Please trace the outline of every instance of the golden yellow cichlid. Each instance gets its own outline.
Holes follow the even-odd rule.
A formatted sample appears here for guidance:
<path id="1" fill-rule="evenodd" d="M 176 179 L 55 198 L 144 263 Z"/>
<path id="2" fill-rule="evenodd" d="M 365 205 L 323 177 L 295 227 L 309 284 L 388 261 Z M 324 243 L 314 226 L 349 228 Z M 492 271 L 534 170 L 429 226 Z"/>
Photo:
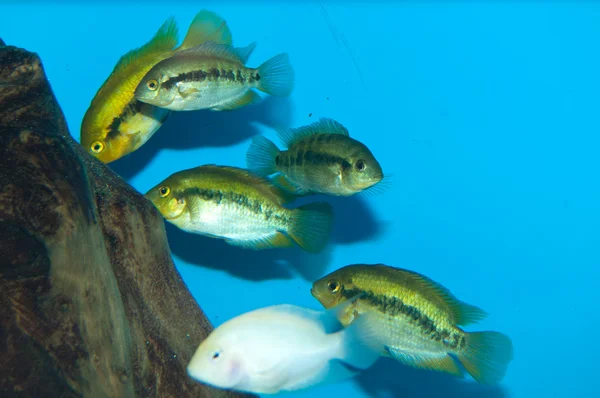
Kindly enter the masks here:
<path id="1" fill-rule="evenodd" d="M 291 197 L 268 181 L 251 174 L 247 170 L 228 166 L 205 165 L 177 172 L 173 174 L 147 192 L 146 197 L 152 202 L 166 220 L 185 231 L 223 239 L 232 245 L 257 250 L 280 247 L 291 247 L 295 241 L 302 249 L 312 253 L 320 252 L 326 245 L 332 229 L 333 213 L 332 206 L 325 202 L 311 203 L 291 210 L 282 205 Z"/>
<path id="2" fill-rule="evenodd" d="M 236 109 L 259 101 L 261 97 L 252 89 L 257 89 L 274 96 L 289 96 L 293 90 L 294 80 L 294 72 L 286 52 L 277 55 L 255 68 L 244 66 L 256 46 L 254 42 L 246 47 L 238 48 L 225 44 L 207 42 L 193 48 L 179 52 L 153 66 L 143 78 L 135 91 L 135 97 L 140 101 L 174 111 L 185 111 L 207 109 L 218 111 Z"/>
<path id="3" fill-rule="evenodd" d="M 288 150 L 279 150 L 275 144 L 263 136 L 254 136 L 246 157 L 248 169 L 261 176 L 267 176 L 276 173 L 281 173 L 276 179 L 281 186 L 299 195 L 318 193 L 339 196 L 350 196 L 373 187 L 383 179 L 383 172 L 379 163 L 370 150 L 362 143 L 350 137 L 347 129 L 341 123 L 329 118 L 321 118 L 318 122 L 298 128 L 278 131 L 279 137 Z"/>
<path id="4" fill-rule="evenodd" d="M 415 272 L 379 264 L 356 264 L 343 267 L 314 282 L 311 291 L 312 295 L 327 309 L 358 295 L 362 295 L 339 318 L 344 325 L 350 325 L 356 317 L 369 313 L 370 325 L 383 347 L 382 355 L 392 357 L 403 363 L 414 367 L 442 371 L 458 376 L 462 373 L 451 355 L 455 356 L 474 379 L 481 384 L 489 384 L 501 381 L 513 356 L 513 347 L 510 338 L 504 334 L 492 331 L 466 332 L 459 327 L 480 321 L 488 315 L 483 310 L 458 300 L 449 290 L 432 280 Z"/>
<path id="5" fill-rule="evenodd" d="M 110 163 L 138 149 L 157 131 L 169 115 L 170 111 L 137 101 L 134 97 L 134 91 L 141 79 L 155 64 L 177 52 L 185 50 L 208 41 L 230 45 L 232 41 L 231 33 L 225 21 L 214 12 L 202 10 L 195 17 L 182 44 L 176 48 L 178 40 L 178 29 L 173 17 L 167 20 L 148 43 L 127 53 L 121 57 L 110 75 L 95 95 L 82 121 L 80 143 L 89 153 L 105 163 Z"/>

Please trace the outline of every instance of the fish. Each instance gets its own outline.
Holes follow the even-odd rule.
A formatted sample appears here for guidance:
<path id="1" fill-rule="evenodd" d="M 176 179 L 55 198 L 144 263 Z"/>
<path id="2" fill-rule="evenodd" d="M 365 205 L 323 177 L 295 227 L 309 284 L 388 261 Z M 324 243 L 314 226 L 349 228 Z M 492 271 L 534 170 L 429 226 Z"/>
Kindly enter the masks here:
<path id="1" fill-rule="evenodd" d="M 354 376 L 371 366 L 380 357 L 369 327 L 365 318 L 347 328 L 341 327 L 335 313 L 339 308 L 326 311 L 318 311 L 289 304 L 278 304 L 243 313 L 225 322 L 212 331 L 199 345 L 186 368 L 188 375 L 196 381 L 219 388 L 259 394 L 273 394 L 306 389 L 319 385 L 337 382 Z"/>
<path id="2" fill-rule="evenodd" d="M 249 249 L 260 250 L 274 248 L 291 247 L 295 243 L 309 253 L 318 253 L 327 245 L 333 224 L 333 208 L 328 202 L 314 202 L 292 209 L 283 206 L 294 198 L 266 179 L 256 176 L 242 168 L 209 164 L 176 172 L 149 190 L 145 195 L 155 206 L 166 220 L 184 231 L 222 239 L 232 245 Z"/>
<path id="3" fill-rule="evenodd" d="M 297 195 L 323 194 L 335 196 L 351 196 L 372 188 L 383 180 L 384 175 L 380 164 L 368 147 L 359 141 L 350 137 L 347 129 L 340 123 L 330 118 L 321 118 L 316 122 L 303 127 L 288 129 L 277 129 L 278 136 L 287 149 L 282 151 L 270 140 L 263 136 L 254 136 L 246 155 L 246 166 L 252 172 L 263 177 L 275 174 L 274 181 L 283 188 Z"/>
<path id="4" fill-rule="evenodd" d="M 226 21 L 212 11 L 202 10 L 195 16 L 181 45 L 175 49 L 178 41 L 178 28 L 174 18 L 170 17 L 163 24 L 151 40 L 144 45 L 128 52 L 119 59 L 112 72 L 94 96 L 82 120 L 80 142 L 86 151 L 104 163 L 110 163 L 137 150 L 149 140 L 167 119 L 171 111 L 135 100 L 134 90 L 142 78 L 155 64 L 177 52 L 191 48 L 207 41 L 226 44 L 232 44 L 232 36 Z"/>
<path id="5" fill-rule="evenodd" d="M 454 358 L 458 360 L 476 382 L 483 384 L 495 384 L 502 380 L 513 357 L 513 347 L 511 339 L 503 333 L 492 331 L 466 332 L 460 327 L 475 323 L 487 317 L 487 313 L 478 307 L 460 301 L 445 287 L 425 276 L 415 272 L 382 264 L 353 264 L 341 268 L 315 281 L 310 292 L 325 308 L 335 307 L 355 296 L 360 295 L 338 318 L 347 327 L 365 314 L 370 314 L 372 328 L 377 330 L 378 339 L 384 343 L 380 347 L 382 356 L 392 357 L 404 364 L 414 367 L 444 372 L 460 377 L 464 377 Z"/>
<path id="6" fill-rule="evenodd" d="M 286 97 L 290 95 L 294 86 L 294 72 L 287 53 L 281 53 L 266 61 L 257 68 L 244 66 L 256 46 L 256 41 L 245 47 L 235 47 L 231 45 L 207 42 L 193 48 L 179 52 L 153 66 L 142 79 L 135 91 L 135 96 L 139 101 L 174 111 L 189 111 L 206 109 L 221 111 L 237 109 L 260 101 L 261 97 L 253 88 L 273 96 Z"/>

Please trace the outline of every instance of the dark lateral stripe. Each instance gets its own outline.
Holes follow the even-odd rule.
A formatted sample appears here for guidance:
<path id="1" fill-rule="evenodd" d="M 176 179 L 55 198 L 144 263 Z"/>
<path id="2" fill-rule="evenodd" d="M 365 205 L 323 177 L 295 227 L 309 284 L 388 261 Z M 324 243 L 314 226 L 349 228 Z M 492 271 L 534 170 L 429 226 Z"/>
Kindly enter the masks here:
<path id="1" fill-rule="evenodd" d="M 140 112 L 142 107 L 143 103 L 134 99 L 132 99 L 118 116 L 114 118 L 110 125 L 108 127 L 107 140 L 113 139 L 117 137 L 120 133 L 120 126 L 124 120 L 125 121 Z"/>
<path id="2" fill-rule="evenodd" d="M 196 188 L 189 188 L 183 191 L 183 197 L 195 196 L 199 197 L 203 200 L 213 202 L 218 205 L 223 204 L 236 204 L 249 210 L 253 213 L 259 215 L 263 215 L 267 221 L 272 219 L 278 221 L 289 222 L 289 220 L 283 215 L 268 208 L 263 206 L 261 202 L 257 200 L 253 200 L 244 195 L 230 192 L 224 192 L 219 190 Z"/>
<path id="3" fill-rule="evenodd" d="M 182 73 L 166 80 L 162 83 L 162 87 L 166 90 L 172 89 L 177 83 L 184 82 L 220 81 L 234 82 L 242 84 L 249 83 L 253 83 L 259 81 L 261 77 L 258 72 L 250 72 L 239 69 L 224 69 L 212 68 L 208 70 L 195 70 L 188 72 Z"/>
<path id="4" fill-rule="evenodd" d="M 453 332 L 446 329 L 436 327 L 434 321 L 421 312 L 417 307 L 404 304 L 402 300 L 392 296 L 380 295 L 367 291 L 365 295 L 359 299 L 365 301 L 382 313 L 394 317 L 401 315 L 405 316 L 409 322 L 419 327 L 424 334 L 429 336 L 433 340 L 440 342 L 445 346 L 451 349 L 463 348 L 465 344 L 464 336 L 459 333 Z M 358 289 L 343 289 L 342 294 L 345 298 L 351 298 L 363 292 Z"/>
<path id="5" fill-rule="evenodd" d="M 310 150 L 299 150 L 296 152 L 288 152 L 276 158 L 275 161 L 277 166 L 286 167 L 300 167 L 304 165 L 307 167 L 323 165 L 331 166 L 336 165 L 340 166 L 342 170 L 347 170 L 352 166 L 348 161 L 341 157 L 322 152 L 315 151 L 308 149 Z"/>
<path id="6" fill-rule="evenodd" d="M 304 158 L 305 162 L 315 164 L 338 165 L 343 169 L 341 170 L 346 170 L 351 167 L 351 164 L 345 159 L 341 157 L 333 155 L 323 152 L 316 152 L 311 150 L 307 150 L 304 154 Z"/>

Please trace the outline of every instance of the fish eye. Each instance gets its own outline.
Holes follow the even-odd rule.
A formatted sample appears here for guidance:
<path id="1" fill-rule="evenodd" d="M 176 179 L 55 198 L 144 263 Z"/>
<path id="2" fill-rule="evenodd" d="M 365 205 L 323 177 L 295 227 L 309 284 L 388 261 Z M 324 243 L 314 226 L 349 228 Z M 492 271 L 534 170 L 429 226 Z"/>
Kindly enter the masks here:
<path id="1" fill-rule="evenodd" d="M 151 79 L 147 81 L 147 86 L 149 90 L 153 91 L 157 90 L 158 86 L 158 81 L 155 79 Z"/>
<path id="2" fill-rule="evenodd" d="M 212 358 L 214 360 L 218 359 L 220 357 L 220 353 L 221 352 L 217 351 L 213 353 Z"/>
<path id="3" fill-rule="evenodd" d="M 104 144 L 100 141 L 96 141 L 91 144 L 91 151 L 95 153 L 101 153 L 104 149 L 105 148 Z"/>
<path id="4" fill-rule="evenodd" d="M 331 293 L 337 293 L 340 289 L 340 285 L 338 281 L 332 280 L 333 281 L 329 281 L 327 285 L 328 288 Z"/>
<path id="5" fill-rule="evenodd" d="M 158 190 L 159 195 L 164 198 L 165 197 L 167 197 L 170 193 L 171 192 L 169 187 L 167 186 L 161 186 Z"/>
<path id="6" fill-rule="evenodd" d="M 366 164 L 364 160 L 358 160 L 355 165 L 356 169 L 359 171 L 364 171 L 366 168 Z"/>

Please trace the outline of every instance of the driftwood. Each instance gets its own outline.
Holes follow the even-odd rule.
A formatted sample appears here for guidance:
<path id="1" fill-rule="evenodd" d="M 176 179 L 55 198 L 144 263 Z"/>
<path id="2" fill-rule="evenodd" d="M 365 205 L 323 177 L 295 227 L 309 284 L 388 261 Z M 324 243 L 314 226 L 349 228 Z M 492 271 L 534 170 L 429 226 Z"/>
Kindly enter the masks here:
<path id="1" fill-rule="evenodd" d="M 190 379 L 184 370 L 195 349 L 213 328 L 182 281 L 172 261 L 162 219 L 151 203 L 107 167 L 86 153 L 69 134 L 63 115 L 47 80 L 39 57 L 34 53 L 5 45 L 0 41 L 0 396 L 73 397 L 234 397 L 243 395 L 210 388 Z"/>

